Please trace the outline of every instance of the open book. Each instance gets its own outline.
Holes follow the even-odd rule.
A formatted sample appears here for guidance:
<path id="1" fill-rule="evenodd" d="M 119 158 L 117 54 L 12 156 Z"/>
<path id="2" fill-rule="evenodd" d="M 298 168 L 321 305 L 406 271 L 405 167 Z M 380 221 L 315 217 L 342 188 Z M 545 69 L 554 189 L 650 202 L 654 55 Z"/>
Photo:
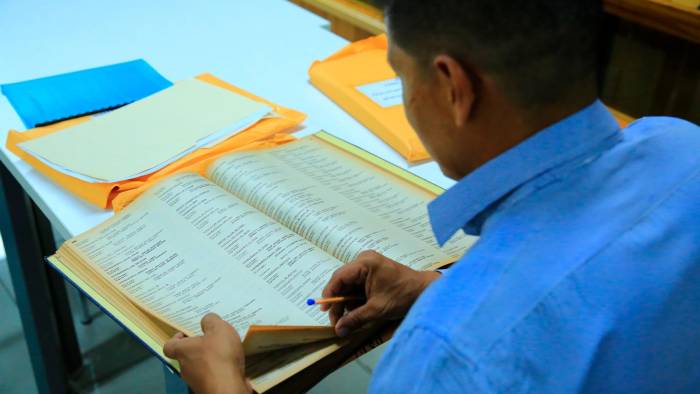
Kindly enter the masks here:
<path id="1" fill-rule="evenodd" d="M 282 146 L 262 151 L 234 153 L 215 161 L 208 169 L 206 178 L 194 173 L 176 174 L 155 185 L 123 211 L 93 229 L 64 243 L 49 261 L 161 356 L 162 344 L 178 330 L 188 335 L 200 334 L 200 319 L 208 312 L 215 312 L 233 325 L 244 339 L 248 374 L 256 392 L 268 390 L 354 341 L 335 338 L 326 313 L 305 304 L 306 298 L 318 297 L 334 271 L 365 250 L 373 250 L 418 270 L 436 269 L 457 260 L 475 240 L 459 235 L 441 249 L 434 242 L 425 207 L 440 189 L 351 145 L 322 132 Z"/>

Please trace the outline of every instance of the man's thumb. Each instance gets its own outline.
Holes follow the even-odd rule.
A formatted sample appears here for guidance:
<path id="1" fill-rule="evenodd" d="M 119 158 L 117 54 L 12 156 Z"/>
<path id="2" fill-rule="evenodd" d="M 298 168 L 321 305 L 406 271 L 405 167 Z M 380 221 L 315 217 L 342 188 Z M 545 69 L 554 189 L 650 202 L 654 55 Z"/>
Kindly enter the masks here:
<path id="1" fill-rule="evenodd" d="M 217 325 L 223 320 L 217 314 L 213 313 L 208 313 L 202 318 L 201 323 L 201 328 L 203 333 L 205 334 L 209 333 L 212 334 L 215 332 Z"/>

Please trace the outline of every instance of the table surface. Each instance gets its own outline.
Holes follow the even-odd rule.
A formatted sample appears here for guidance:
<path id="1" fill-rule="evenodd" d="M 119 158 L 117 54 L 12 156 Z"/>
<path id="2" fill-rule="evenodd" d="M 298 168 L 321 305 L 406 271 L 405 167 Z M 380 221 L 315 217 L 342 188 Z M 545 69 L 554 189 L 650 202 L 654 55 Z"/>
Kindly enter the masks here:
<path id="1" fill-rule="evenodd" d="M 435 162 L 409 167 L 400 156 L 311 85 L 306 71 L 313 61 L 324 58 L 345 45 L 346 41 L 326 30 L 326 21 L 284 0 L 231 0 L 209 1 L 199 4 L 183 1 L 141 1 L 97 2 L 86 0 L 69 0 L 57 2 L 44 2 L 25 0 L 0 1 L 0 26 L 4 27 L 0 40 L 0 84 L 24 80 L 140 58 L 144 58 L 168 79 L 176 81 L 207 72 L 276 103 L 305 112 L 309 117 L 296 135 L 301 136 L 323 129 L 443 187 L 449 187 L 454 182 L 443 176 Z M 4 148 L 8 129 L 23 130 L 23 125 L 5 97 L 0 95 L 0 158 L 47 217 L 60 235 L 67 239 L 93 227 L 114 214 L 83 202 L 49 180 Z"/>

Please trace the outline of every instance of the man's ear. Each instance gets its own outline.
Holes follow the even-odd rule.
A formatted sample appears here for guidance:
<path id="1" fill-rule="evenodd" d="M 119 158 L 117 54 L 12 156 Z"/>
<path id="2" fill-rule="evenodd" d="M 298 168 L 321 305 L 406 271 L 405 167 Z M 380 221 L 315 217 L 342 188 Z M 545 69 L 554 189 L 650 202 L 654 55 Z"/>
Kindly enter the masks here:
<path id="1" fill-rule="evenodd" d="M 475 79 L 470 70 L 466 69 L 461 63 L 451 56 L 442 54 L 435 57 L 433 61 L 433 65 L 436 71 L 438 82 L 446 96 L 447 102 L 450 107 L 454 123 L 456 127 L 463 127 L 473 114 L 476 97 L 476 87 L 474 83 Z"/>

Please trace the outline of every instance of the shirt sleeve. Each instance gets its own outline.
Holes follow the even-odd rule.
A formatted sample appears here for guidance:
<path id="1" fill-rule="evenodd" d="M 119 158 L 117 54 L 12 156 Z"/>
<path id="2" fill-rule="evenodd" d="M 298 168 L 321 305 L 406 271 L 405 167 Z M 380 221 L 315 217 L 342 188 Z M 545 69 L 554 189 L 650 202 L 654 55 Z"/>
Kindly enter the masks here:
<path id="1" fill-rule="evenodd" d="M 427 329 L 415 328 L 407 332 L 402 333 L 394 339 L 374 371 L 369 393 L 454 393 L 461 392 L 478 393 L 485 392 L 485 386 L 479 383 L 479 378 L 475 373 L 474 364 L 463 355 L 456 352 L 452 345 L 440 336 Z"/>

